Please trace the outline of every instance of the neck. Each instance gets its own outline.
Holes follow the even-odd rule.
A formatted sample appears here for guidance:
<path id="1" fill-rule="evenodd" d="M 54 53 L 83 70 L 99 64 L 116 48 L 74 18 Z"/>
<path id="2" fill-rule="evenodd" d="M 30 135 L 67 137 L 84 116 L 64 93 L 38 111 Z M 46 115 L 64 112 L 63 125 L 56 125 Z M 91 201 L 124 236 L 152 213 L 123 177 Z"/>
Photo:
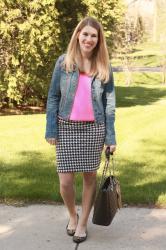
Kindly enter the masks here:
<path id="1" fill-rule="evenodd" d="M 87 53 L 81 52 L 81 56 L 83 60 L 87 60 L 90 61 L 92 56 L 92 55 L 91 51 L 90 53 Z"/>

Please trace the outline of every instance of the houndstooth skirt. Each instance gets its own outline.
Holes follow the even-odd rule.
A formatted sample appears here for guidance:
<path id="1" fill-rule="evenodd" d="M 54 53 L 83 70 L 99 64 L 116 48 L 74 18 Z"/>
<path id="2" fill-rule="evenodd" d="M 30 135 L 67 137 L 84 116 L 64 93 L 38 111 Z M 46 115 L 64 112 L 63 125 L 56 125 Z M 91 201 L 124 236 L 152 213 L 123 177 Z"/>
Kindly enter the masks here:
<path id="1" fill-rule="evenodd" d="M 105 123 L 97 124 L 96 122 L 90 121 L 86 122 L 82 121 L 76 121 L 64 120 L 60 118 L 58 120 L 58 125 L 59 137 L 58 142 L 56 146 L 56 154 L 57 172 L 61 173 L 70 172 L 89 172 L 96 171 L 99 167 L 101 159 L 101 155 L 104 143 L 105 135 Z"/>

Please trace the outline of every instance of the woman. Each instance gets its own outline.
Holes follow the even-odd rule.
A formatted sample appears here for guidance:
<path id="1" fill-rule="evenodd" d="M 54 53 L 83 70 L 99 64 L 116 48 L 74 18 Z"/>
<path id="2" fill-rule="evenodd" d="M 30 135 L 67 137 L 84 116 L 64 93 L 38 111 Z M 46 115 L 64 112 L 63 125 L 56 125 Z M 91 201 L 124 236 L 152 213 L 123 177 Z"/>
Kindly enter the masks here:
<path id="1" fill-rule="evenodd" d="M 109 65 L 109 58 L 102 27 L 100 23 L 91 17 L 86 17 L 76 27 L 71 38 L 66 54 L 59 57 L 55 66 L 48 95 L 47 106 L 47 122 L 45 139 L 52 145 L 56 145 L 57 170 L 60 182 L 60 192 L 69 213 L 69 221 L 66 227 L 66 231 L 68 235 L 73 236 L 73 241 L 79 243 L 87 239 L 87 224 L 89 215 L 94 202 L 96 186 L 96 172 L 99 167 L 103 146 L 110 147 L 111 152 L 115 151 L 116 146 L 114 126 L 115 114 L 115 97 L 112 71 Z M 76 209 L 75 200 L 74 177 L 74 172 L 80 172 L 83 176 L 82 208 L 82 212 L 79 218 Z"/>

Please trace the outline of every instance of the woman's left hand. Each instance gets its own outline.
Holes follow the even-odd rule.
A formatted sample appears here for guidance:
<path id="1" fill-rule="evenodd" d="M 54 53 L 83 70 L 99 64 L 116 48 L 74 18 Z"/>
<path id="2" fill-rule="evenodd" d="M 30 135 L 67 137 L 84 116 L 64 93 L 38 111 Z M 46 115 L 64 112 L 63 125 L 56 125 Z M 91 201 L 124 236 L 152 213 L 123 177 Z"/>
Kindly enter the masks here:
<path id="1" fill-rule="evenodd" d="M 108 146 L 110 149 L 111 154 L 112 153 L 116 151 L 116 145 L 105 145 L 105 150 Z"/>

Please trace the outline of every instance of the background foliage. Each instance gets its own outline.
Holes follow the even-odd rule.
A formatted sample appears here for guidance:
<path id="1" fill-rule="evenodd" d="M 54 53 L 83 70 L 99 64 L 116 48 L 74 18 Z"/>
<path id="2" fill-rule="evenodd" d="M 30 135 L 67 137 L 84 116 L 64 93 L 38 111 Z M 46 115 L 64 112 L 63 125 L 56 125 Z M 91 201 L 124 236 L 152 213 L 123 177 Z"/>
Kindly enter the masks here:
<path id="1" fill-rule="evenodd" d="M 73 30 L 82 17 L 89 15 L 96 17 L 103 25 L 110 53 L 116 45 L 117 41 L 120 41 L 122 33 L 119 31 L 122 26 L 124 9 L 120 0 L 85 0 L 79 1 L 75 0 L 71 1 L 67 0 L 17 0 L 2 0 L 0 3 L 0 18 L 1 22 L 0 39 L 0 62 L 1 66 L 0 85 L 0 107 L 7 105 L 11 106 L 19 104 L 23 105 L 42 105 L 46 103 L 47 91 L 55 61 L 59 55 L 65 51 Z"/>

